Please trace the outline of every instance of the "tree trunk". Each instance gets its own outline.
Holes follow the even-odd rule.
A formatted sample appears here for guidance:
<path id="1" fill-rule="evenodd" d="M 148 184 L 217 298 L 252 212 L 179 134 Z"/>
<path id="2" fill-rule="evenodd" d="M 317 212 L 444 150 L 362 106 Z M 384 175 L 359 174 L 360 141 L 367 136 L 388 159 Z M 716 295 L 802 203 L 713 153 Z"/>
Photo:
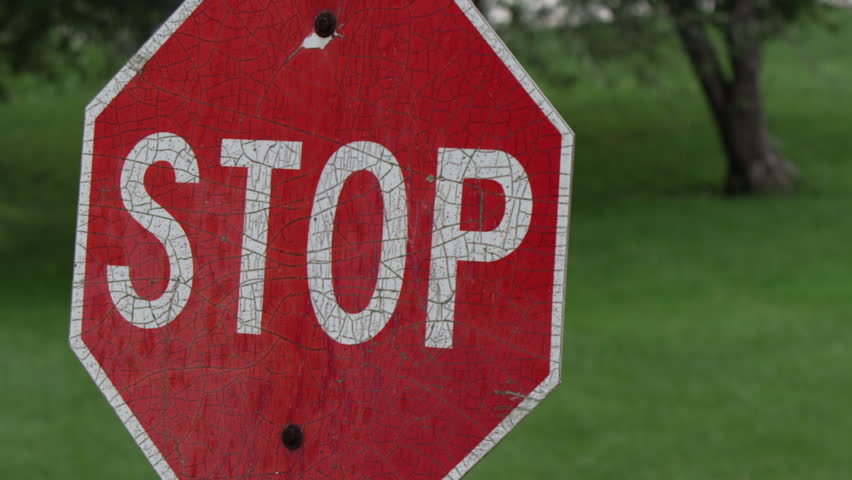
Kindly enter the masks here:
<path id="1" fill-rule="evenodd" d="M 746 76 L 746 78 L 737 77 L 732 84 L 727 102 L 723 107 L 725 121 L 719 126 L 727 158 L 727 176 L 724 190 L 730 194 L 777 192 L 794 192 L 797 171 L 773 144 L 766 125 L 759 88 L 759 80 Z"/>
<path id="2" fill-rule="evenodd" d="M 682 43 L 707 98 L 722 142 L 727 161 L 726 194 L 781 192 L 793 192 L 798 172 L 773 144 L 767 128 L 760 85 L 761 41 L 759 12 L 753 0 L 734 0 L 723 27 L 726 45 L 731 67 L 731 79 L 726 78 L 714 46 L 707 33 L 702 13 L 684 7 L 682 2 L 670 0 L 669 7 Z"/>

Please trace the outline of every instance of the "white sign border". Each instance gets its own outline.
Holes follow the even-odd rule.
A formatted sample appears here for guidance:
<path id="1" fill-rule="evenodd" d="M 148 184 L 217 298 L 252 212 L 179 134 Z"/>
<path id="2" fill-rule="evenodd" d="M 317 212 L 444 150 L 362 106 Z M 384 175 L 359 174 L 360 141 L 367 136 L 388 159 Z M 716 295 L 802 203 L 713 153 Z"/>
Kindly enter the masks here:
<path id="1" fill-rule="evenodd" d="M 73 280 L 71 318 L 69 338 L 70 346 L 162 480 L 177 480 L 176 475 L 82 339 L 83 306 L 88 234 L 89 208 L 95 121 L 110 103 L 130 82 L 159 49 L 197 8 L 203 0 L 186 0 L 115 76 L 87 107 L 84 130 Z M 553 290 L 550 368 L 548 376 L 495 428 L 455 467 L 445 475 L 444 480 L 458 480 L 466 474 L 501 440 L 546 397 L 558 386 L 561 380 L 561 361 L 563 345 L 563 323 L 570 209 L 570 195 L 573 164 L 574 134 L 559 114 L 470 0 L 454 0 L 457 5 L 562 136 Z"/>

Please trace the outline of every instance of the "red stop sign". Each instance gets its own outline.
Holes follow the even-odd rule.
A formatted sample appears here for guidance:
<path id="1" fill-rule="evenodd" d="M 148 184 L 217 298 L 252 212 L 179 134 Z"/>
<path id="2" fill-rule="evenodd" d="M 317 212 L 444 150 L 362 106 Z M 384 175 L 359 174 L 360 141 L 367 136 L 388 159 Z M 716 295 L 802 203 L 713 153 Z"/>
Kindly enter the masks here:
<path id="1" fill-rule="evenodd" d="M 162 478 L 309 478 L 436 479 L 461 477 L 559 383 L 573 134 L 468 0 L 342 1 L 188 0 L 88 107 L 86 119 L 70 339 L 73 348 Z"/>

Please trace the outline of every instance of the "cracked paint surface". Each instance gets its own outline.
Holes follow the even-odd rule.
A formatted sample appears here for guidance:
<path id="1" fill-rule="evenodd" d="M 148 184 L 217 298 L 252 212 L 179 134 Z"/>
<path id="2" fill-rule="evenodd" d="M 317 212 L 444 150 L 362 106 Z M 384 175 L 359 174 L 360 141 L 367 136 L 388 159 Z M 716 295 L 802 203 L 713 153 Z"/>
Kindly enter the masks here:
<path id="1" fill-rule="evenodd" d="M 70 344 L 162 478 L 459 479 L 559 383 L 572 138 L 569 129 L 467 0 L 351 1 L 192 0 L 186 3 L 89 106 L 85 134 Z M 319 43 L 312 37 L 314 17 L 323 10 L 334 11 L 340 23 L 336 35 Z M 305 444 L 294 452 L 283 447 L 280 433 L 288 423 L 302 426 Z"/>

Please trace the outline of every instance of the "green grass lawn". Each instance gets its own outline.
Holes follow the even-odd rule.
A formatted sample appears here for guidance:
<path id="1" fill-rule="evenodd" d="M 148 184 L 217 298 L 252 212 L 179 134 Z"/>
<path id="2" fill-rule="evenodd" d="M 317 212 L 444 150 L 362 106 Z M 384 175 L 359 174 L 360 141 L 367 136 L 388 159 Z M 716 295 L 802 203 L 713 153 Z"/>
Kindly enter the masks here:
<path id="1" fill-rule="evenodd" d="M 576 156 L 563 385 L 471 473 L 470 479 L 581 479 L 788 480 L 852 478 L 852 79 L 852 16 L 845 14 L 838 34 L 807 28 L 798 29 L 770 47 L 765 80 L 771 126 L 785 152 L 802 170 L 801 192 L 795 196 L 729 199 L 717 194 L 723 173 L 721 154 L 703 102 L 679 65 L 672 68 L 671 79 L 652 88 L 627 87 L 611 90 L 588 82 L 572 88 L 544 87 L 578 135 Z M 67 346 L 74 220 L 84 104 L 93 91 L 77 95 L 24 101 L 0 108 L 0 254 L 4 275 L 0 276 L 0 479 L 151 479 L 155 474 Z"/>

